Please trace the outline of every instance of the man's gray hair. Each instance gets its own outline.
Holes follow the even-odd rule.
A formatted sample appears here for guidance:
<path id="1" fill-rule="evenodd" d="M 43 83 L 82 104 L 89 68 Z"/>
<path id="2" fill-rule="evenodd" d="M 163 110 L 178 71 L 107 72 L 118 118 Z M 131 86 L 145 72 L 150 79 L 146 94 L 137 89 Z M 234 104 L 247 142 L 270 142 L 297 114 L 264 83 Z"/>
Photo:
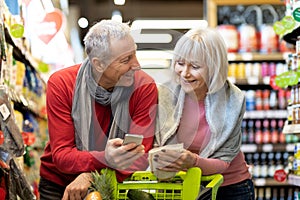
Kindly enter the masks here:
<path id="1" fill-rule="evenodd" d="M 103 64 L 108 65 L 109 65 L 111 53 L 110 48 L 111 44 L 110 44 L 112 39 L 118 39 L 116 40 L 122 39 L 130 35 L 130 28 L 127 24 L 119 22 L 112 20 L 102 20 L 91 27 L 88 32 L 84 38 L 84 40 L 85 50 L 90 60 L 95 57 L 99 58 Z"/>

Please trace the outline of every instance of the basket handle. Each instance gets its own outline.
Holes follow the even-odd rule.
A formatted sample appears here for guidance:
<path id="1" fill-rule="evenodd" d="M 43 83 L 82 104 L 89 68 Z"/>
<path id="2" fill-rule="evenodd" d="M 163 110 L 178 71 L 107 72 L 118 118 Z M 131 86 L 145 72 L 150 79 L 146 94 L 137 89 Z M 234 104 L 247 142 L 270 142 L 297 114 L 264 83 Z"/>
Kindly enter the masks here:
<path id="1" fill-rule="evenodd" d="M 213 198 L 211 199 L 216 199 L 217 191 L 220 186 L 223 182 L 223 176 L 220 174 L 216 174 L 212 175 L 204 176 L 201 177 L 201 181 L 205 181 L 209 182 L 206 186 L 206 188 L 212 188 L 212 196 Z"/>

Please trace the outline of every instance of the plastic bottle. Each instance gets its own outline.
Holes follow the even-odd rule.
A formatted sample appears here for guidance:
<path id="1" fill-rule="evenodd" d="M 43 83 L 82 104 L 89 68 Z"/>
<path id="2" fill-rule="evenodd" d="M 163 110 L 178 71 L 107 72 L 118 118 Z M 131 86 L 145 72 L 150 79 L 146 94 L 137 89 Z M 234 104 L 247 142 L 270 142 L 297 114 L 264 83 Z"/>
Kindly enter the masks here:
<path id="1" fill-rule="evenodd" d="M 278 143 L 279 139 L 279 134 L 277 128 L 277 123 L 276 119 L 272 119 L 270 125 L 271 129 L 270 127 L 271 142 L 271 143 L 275 144 Z"/>
<path id="2" fill-rule="evenodd" d="M 262 144 L 263 138 L 261 127 L 261 122 L 260 120 L 256 120 L 255 123 L 255 143 L 258 144 Z"/>
<path id="3" fill-rule="evenodd" d="M 249 144 L 253 144 L 255 140 L 254 129 L 254 121 L 250 119 L 247 124 L 248 128 L 247 130 L 248 134 L 248 142 Z"/>

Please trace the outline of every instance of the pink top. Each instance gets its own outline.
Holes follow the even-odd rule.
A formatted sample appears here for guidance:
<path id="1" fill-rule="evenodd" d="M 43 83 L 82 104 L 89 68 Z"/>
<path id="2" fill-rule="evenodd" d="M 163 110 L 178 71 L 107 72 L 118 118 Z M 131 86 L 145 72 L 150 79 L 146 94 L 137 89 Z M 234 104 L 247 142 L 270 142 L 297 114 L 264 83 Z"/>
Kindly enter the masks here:
<path id="1" fill-rule="evenodd" d="M 204 101 L 194 101 L 186 95 L 185 102 L 182 117 L 179 128 L 178 127 L 177 138 L 178 142 L 184 143 L 184 147 L 194 153 L 198 155 L 204 147 L 208 144 L 211 134 L 205 115 L 205 106 Z M 224 180 L 222 186 L 228 185 L 240 182 L 246 179 L 252 178 L 250 172 L 249 174 L 248 166 L 244 158 L 244 154 L 240 151 L 237 155 L 232 162 L 228 163 L 219 159 L 197 157 L 195 164 L 195 166 L 201 168 L 203 175 L 209 175 L 219 173 L 223 174 Z"/>

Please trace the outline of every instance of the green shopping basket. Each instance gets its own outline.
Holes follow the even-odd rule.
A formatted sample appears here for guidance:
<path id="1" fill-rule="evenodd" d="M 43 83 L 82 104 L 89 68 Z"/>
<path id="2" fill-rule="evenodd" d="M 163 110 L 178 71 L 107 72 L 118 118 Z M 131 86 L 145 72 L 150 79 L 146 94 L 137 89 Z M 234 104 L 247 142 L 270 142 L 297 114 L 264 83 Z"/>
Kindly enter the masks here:
<path id="1" fill-rule="evenodd" d="M 114 191 L 114 196 L 116 200 L 130 200 L 127 195 L 127 194 L 130 189 L 141 190 L 145 192 L 149 193 L 157 200 L 193 200 L 197 199 L 201 200 L 208 199 L 215 200 L 218 188 L 222 184 L 223 180 L 223 176 L 219 174 L 212 175 L 208 176 L 203 176 L 200 168 L 194 167 L 185 172 L 181 171 L 176 174 L 176 176 L 167 182 L 159 182 L 154 174 L 149 171 L 138 171 L 132 174 L 132 176 L 127 180 L 121 183 L 117 182 L 116 175 L 113 181 L 115 190 Z"/>

